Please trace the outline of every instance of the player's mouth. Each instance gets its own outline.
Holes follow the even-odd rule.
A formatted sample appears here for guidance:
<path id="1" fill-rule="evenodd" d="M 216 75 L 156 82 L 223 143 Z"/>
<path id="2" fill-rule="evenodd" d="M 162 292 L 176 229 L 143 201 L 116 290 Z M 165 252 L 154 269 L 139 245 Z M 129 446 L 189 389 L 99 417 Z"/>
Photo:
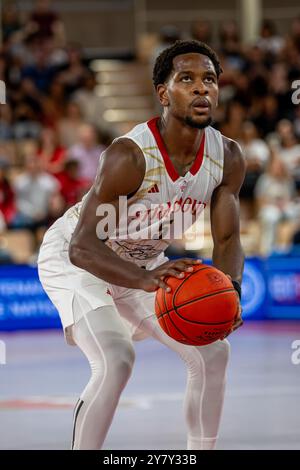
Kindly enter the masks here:
<path id="1" fill-rule="evenodd" d="M 195 99 L 192 103 L 192 107 L 198 112 L 202 113 L 206 113 L 210 111 L 211 107 L 211 105 L 208 99 L 204 97 L 203 98 L 199 98 Z"/>

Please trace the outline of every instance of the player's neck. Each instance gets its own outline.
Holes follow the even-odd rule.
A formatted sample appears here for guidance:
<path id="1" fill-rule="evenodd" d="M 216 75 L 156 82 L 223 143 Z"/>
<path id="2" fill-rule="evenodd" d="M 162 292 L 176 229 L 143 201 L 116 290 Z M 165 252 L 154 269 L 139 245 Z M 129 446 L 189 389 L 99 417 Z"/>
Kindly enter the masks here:
<path id="1" fill-rule="evenodd" d="M 158 121 L 158 127 L 166 148 L 170 157 L 174 158 L 178 161 L 182 163 L 190 161 L 192 156 L 196 157 L 196 155 L 199 149 L 202 137 L 203 137 L 204 129 L 197 129 L 186 125 L 171 116 L 162 116 Z"/>

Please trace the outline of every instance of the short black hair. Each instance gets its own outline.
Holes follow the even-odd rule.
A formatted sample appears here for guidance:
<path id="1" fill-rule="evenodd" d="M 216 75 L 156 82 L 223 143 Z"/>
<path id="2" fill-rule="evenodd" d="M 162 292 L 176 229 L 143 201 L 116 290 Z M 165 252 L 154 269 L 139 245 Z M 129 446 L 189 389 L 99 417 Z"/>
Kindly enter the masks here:
<path id="1" fill-rule="evenodd" d="M 169 47 L 163 50 L 157 58 L 153 70 L 153 82 L 155 89 L 159 84 L 163 84 L 167 79 L 171 73 L 173 69 L 173 59 L 177 56 L 182 54 L 193 53 L 197 53 L 205 55 L 210 58 L 213 64 L 218 78 L 223 71 L 218 57 L 216 53 L 206 44 L 202 42 L 195 40 L 178 40 Z"/>

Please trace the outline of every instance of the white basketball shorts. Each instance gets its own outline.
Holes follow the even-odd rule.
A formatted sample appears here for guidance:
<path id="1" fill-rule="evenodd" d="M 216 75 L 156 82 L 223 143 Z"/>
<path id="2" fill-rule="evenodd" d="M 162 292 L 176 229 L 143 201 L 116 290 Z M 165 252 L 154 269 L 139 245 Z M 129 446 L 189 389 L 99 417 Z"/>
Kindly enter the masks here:
<path id="1" fill-rule="evenodd" d="M 38 261 L 38 267 L 39 277 L 44 289 L 59 313 L 68 344 L 74 344 L 70 336 L 69 327 L 90 311 L 103 306 L 113 306 L 117 308 L 122 321 L 130 331 L 133 340 L 139 340 L 149 336 L 144 332 L 139 330 L 139 326 L 144 319 L 154 315 L 155 292 L 150 293 L 137 289 L 130 289 L 110 284 L 87 272 L 73 265 L 70 261 L 68 253 L 69 247 L 69 242 L 64 232 L 64 221 L 61 217 L 48 230 L 45 235 L 40 250 Z M 161 256 L 151 263 L 151 269 L 167 261 L 167 257 Z"/>

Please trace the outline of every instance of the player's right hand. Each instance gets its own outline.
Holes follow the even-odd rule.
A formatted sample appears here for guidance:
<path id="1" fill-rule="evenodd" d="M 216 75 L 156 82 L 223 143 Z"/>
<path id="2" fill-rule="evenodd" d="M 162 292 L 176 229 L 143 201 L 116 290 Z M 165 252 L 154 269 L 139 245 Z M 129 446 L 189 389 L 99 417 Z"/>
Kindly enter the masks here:
<path id="1" fill-rule="evenodd" d="M 175 277 L 179 279 L 184 278 L 185 273 L 193 271 L 193 266 L 198 265 L 203 262 L 200 260 L 195 260 L 188 258 L 184 258 L 171 261 L 169 261 L 154 269 L 149 271 L 145 270 L 142 275 L 139 284 L 139 288 L 148 292 L 153 292 L 160 288 L 164 288 L 167 292 L 171 292 L 171 288 L 164 280 L 165 277 Z"/>

